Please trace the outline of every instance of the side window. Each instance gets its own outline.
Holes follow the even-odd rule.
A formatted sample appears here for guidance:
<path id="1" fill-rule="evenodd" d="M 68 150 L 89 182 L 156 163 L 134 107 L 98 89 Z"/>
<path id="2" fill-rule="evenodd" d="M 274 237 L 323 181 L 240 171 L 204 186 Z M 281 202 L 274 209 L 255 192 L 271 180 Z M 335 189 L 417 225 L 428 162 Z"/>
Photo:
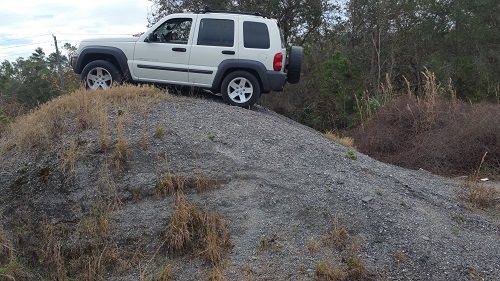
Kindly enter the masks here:
<path id="1" fill-rule="evenodd" d="M 182 44 L 187 44 L 189 37 L 192 21 L 192 19 L 188 18 L 178 18 L 174 19 L 170 19 L 156 29 L 153 34 L 154 34 L 155 42 L 163 43 Z"/>
<path id="2" fill-rule="evenodd" d="M 234 46 L 234 20 L 218 19 L 202 19 L 200 22 L 199 34 L 198 36 L 197 45 L 216 46 L 230 47 Z"/>
<path id="3" fill-rule="evenodd" d="M 265 23 L 257 22 L 245 21 L 243 24 L 243 30 L 244 46 L 245 48 L 266 49 L 270 49 L 270 44 L 269 31 L 267 26 Z"/>

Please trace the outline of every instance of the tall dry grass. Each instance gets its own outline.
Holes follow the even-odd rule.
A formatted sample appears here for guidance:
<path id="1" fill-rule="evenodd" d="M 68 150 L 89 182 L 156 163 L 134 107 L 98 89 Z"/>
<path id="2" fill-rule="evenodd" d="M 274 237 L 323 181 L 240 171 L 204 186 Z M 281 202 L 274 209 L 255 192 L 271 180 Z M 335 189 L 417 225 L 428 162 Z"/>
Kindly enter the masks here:
<path id="1" fill-rule="evenodd" d="M 64 136 L 73 136 L 85 130 L 92 129 L 99 129 L 101 146 L 105 148 L 109 145 L 107 116 L 110 108 L 124 107 L 129 114 L 142 114 L 146 112 L 159 101 L 173 99 L 163 91 L 151 86 L 138 86 L 124 85 L 110 88 L 106 91 L 89 91 L 81 89 L 70 94 L 57 97 L 26 114 L 17 118 L 15 122 L 11 123 L 5 131 L 0 142 L 0 152 L 5 152 L 14 149 L 19 150 L 44 149 L 53 145 L 55 140 Z"/>

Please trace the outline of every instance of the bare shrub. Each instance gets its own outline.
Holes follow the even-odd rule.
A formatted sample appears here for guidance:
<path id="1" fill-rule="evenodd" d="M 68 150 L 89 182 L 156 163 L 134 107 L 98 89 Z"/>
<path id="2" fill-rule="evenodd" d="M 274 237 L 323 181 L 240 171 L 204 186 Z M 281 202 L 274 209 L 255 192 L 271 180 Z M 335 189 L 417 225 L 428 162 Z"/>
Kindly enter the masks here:
<path id="1" fill-rule="evenodd" d="M 484 176 L 497 177 L 500 171 L 500 119 L 497 114 L 500 110 L 500 106 L 493 104 L 484 104 L 472 105 L 457 101 L 453 101 L 437 98 L 431 102 L 423 102 L 411 96 L 403 96 L 385 106 L 379 111 L 366 123 L 364 127 L 350 132 L 358 149 L 362 152 L 378 160 L 408 168 L 417 169 L 421 168 L 437 174 L 449 176 L 466 175 L 472 173 L 485 152 L 489 153 L 481 172 Z"/>

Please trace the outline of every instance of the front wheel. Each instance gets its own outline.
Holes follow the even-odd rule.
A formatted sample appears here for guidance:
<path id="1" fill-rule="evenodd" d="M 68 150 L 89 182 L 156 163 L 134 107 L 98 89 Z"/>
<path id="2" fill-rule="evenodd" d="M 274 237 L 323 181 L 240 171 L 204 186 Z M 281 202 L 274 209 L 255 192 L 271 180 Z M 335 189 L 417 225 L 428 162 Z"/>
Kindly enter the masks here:
<path id="1" fill-rule="evenodd" d="M 81 80 L 85 83 L 85 88 L 95 90 L 101 89 L 106 90 L 114 84 L 112 83 L 121 83 L 122 79 L 122 75 L 118 69 L 111 63 L 107 61 L 101 60 L 96 60 L 86 65 L 82 72 L 81 76 Z"/>
<path id="2" fill-rule="evenodd" d="M 227 75 L 222 82 L 221 87 L 221 94 L 224 101 L 232 105 L 244 107 L 252 106 L 257 101 L 261 94 L 260 85 L 258 81 L 253 74 L 246 71 L 235 71 Z"/>

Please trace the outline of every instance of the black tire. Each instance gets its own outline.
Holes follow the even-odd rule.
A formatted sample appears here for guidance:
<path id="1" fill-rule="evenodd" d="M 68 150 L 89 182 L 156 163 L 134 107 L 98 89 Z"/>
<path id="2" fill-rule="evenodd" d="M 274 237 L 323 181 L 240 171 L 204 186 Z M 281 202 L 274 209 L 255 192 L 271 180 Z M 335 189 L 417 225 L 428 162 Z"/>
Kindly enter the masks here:
<path id="1" fill-rule="evenodd" d="M 221 86 L 221 94 L 224 101 L 232 105 L 243 107 L 248 107 L 253 105 L 259 98 L 261 94 L 261 90 L 259 82 L 256 77 L 252 74 L 246 71 L 235 71 L 228 74 L 223 80 Z"/>
<path id="2" fill-rule="evenodd" d="M 112 86 L 115 83 L 121 83 L 123 79 L 122 75 L 115 65 L 107 61 L 101 60 L 97 60 L 91 62 L 85 66 L 82 72 L 81 76 L 81 80 L 85 83 L 85 88 L 95 90 L 101 89 L 105 90 Z"/>
<path id="3" fill-rule="evenodd" d="M 302 47 L 296 46 L 292 46 L 290 50 L 289 58 L 289 62 L 287 66 L 287 82 L 291 84 L 295 84 L 299 83 L 300 79 L 302 62 L 303 51 Z"/>

